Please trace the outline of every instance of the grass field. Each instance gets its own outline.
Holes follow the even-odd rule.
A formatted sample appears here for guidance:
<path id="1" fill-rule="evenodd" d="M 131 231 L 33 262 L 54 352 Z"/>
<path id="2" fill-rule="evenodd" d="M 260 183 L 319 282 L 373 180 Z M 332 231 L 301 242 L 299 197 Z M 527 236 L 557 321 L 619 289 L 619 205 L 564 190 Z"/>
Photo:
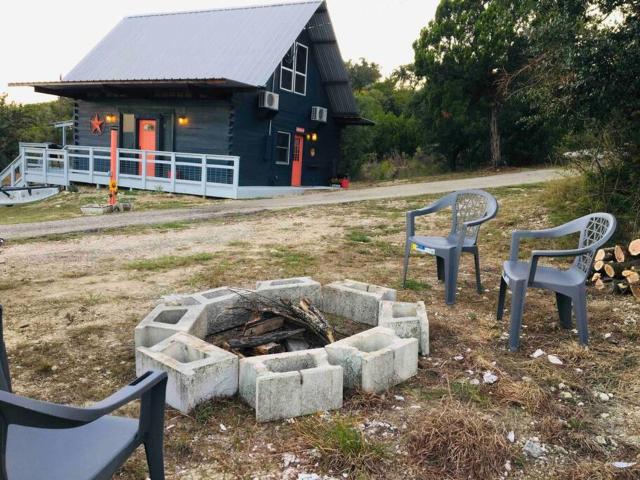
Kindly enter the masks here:
<path id="1" fill-rule="evenodd" d="M 397 288 L 400 301 L 425 300 L 430 321 L 431 357 L 420 359 L 418 376 L 383 395 L 348 393 L 343 410 L 284 422 L 256 424 L 252 410 L 236 399 L 206 403 L 187 416 L 168 408 L 166 415 L 166 457 L 168 479 L 297 479 L 300 472 L 349 479 L 491 479 L 495 478 L 552 479 L 640 479 L 638 466 L 619 470 L 611 462 L 640 462 L 640 306 L 629 299 L 589 290 L 591 344 L 588 350 L 578 345 L 575 333 L 559 328 L 553 294 L 533 290 L 527 296 L 521 352 L 507 352 L 505 334 L 509 325 L 494 320 L 501 262 L 507 257 L 511 230 L 549 227 L 549 213 L 545 207 L 549 187 L 533 186 L 494 190 L 501 206 L 499 217 L 481 229 L 481 258 L 485 294 L 476 294 L 471 257 L 462 261 L 457 306 L 447 307 L 432 257 L 413 257 L 409 283 L 404 291 L 400 285 L 405 212 L 433 200 L 427 197 L 308 208 L 233 217 L 172 228 L 69 236 L 47 241 L 10 243 L 0 250 L 0 302 L 6 306 L 6 336 L 16 392 L 30 397 L 82 405 L 105 397 L 135 377 L 133 329 L 163 294 L 193 292 L 226 285 L 252 288 L 257 280 L 309 275 L 323 283 L 348 278 Z M 147 478 L 143 452 L 136 453 L 117 478 L 130 480 Z M 436 234 L 448 231 L 447 216 L 420 218 L 419 230 Z M 533 459 L 522 452 L 525 442 L 535 436 L 546 448 L 545 459 Z M 562 366 L 529 356 L 538 348 L 562 358 Z M 482 383 L 487 370 L 499 377 L 494 384 Z M 136 407 L 126 407 L 122 414 L 135 415 Z M 607 402 L 598 393 L 612 394 Z"/>

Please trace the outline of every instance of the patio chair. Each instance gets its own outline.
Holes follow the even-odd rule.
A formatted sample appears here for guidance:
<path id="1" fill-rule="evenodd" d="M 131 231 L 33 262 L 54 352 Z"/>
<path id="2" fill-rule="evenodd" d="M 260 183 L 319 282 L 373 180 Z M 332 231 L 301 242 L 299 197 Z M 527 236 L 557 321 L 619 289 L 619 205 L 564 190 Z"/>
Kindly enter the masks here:
<path id="1" fill-rule="evenodd" d="M 2 332 L 2 307 L 0 307 L 0 480 L 109 480 L 139 445 L 145 446 L 150 478 L 156 480 L 164 480 L 163 451 L 163 433 L 165 394 L 167 376 L 165 372 L 149 371 L 115 394 L 89 408 L 77 408 L 29 399 L 11 393 L 11 383 L 7 358 Z M 107 415 L 135 399 L 141 399 L 140 416 L 138 420 Z"/>
<path id="2" fill-rule="evenodd" d="M 507 287 L 512 291 L 509 345 L 511 351 L 517 351 L 520 343 L 520 333 L 526 293 L 528 288 L 540 288 L 555 292 L 560 321 L 563 328 L 570 329 L 572 324 L 571 313 L 573 305 L 580 342 L 585 346 L 588 342 L 586 287 L 587 275 L 591 268 L 596 251 L 610 239 L 616 229 L 616 220 L 612 215 L 604 213 L 594 213 L 554 228 L 538 231 L 517 231 L 512 234 L 510 260 L 504 262 L 500 288 L 497 315 L 498 320 L 502 320 Z M 519 246 L 521 238 L 557 238 L 580 233 L 578 248 L 569 250 L 533 250 L 529 262 L 519 261 Z M 564 269 L 542 266 L 538 266 L 539 259 L 551 257 L 576 257 L 570 268 Z"/>
<path id="3" fill-rule="evenodd" d="M 465 190 L 449 194 L 427 207 L 407 213 L 406 237 L 403 278 L 403 287 L 406 286 L 407 275 L 410 255 L 413 248 L 424 253 L 436 256 L 437 264 L 437 276 L 440 281 L 444 280 L 445 286 L 446 303 L 452 305 L 456 302 L 457 280 L 460 257 L 462 253 L 471 253 L 474 255 L 477 291 L 482 294 L 479 253 L 477 243 L 478 234 L 481 224 L 495 217 L 498 211 L 498 204 L 495 198 L 487 192 L 480 190 Z M 415 236 L 415 221 L 417 217 L 440 211 L 448 207 L 452 207 L 452 226 L 448 237 L 435 237 Z"/>

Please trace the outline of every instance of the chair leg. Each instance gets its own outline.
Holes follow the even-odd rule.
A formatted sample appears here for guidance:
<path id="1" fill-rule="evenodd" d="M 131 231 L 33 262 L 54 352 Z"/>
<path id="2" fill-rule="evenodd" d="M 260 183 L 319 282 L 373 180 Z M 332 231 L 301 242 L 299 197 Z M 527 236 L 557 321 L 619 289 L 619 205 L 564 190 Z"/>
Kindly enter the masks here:
<path id="1" fill-rule="evenodd" d="M 165 480 L 164 465 L 163 442 L 162 434 L 158 435 L 150 436 L 145 443 L 145 449 L 149 473 L 150 480 Z"/>
<path id="2" fill-rule="evenodd" d="M 458 267 L 459 260 L 457 255 L 453 253 L 444 261 L 445 279 L 445 289 L 446 303 L 449 305 L 454 305 L 456 300 L 457 287 Z"/>
<path id="3" fill-rule="evenodd" d="M 497 312 L 497 320 L 499 321 L 503 319 L 505 304 L 506 294 L 507 288 L 507 284 L 501 274 L 500 292 L 499 292 Z"/>
<path id="4" fill-rule="evenodd" d="M 407 242 L 405 246 L 404 264 L 403 271 L 403 278 L 402 285 L 404 289 L 406 287 L 406 283 L 408 271 L 409 261 L 411 250 L 411 242 Z"/>
<path id="5" fill-rule="evenodd" d="M 511 288 L 512 294 L 510 331 L 509 342 L 509 347 L 512 352 L 518 351 L 520 344 L 520 336 L 525 299 L 527 287 L 525 281 L 520 281 L 518 282 L 512 282 Z"/>
<path id="6" fill-rule="evenodd" d="M 567 329 L 572 329 L 572 301 L 571 297 L 561 294 L 556 292 L 557 307 L 562 328 Z"/>
<path id="7" fill-rule="evenodd" d="M 474 253 L 475 270 L 476 276 L 476 280 L 477 292 L 480 294 L 484 293 L 483 292 L 481 281 L 480 266 L 479 251 L 476 250 Z"/>
<path id="8" fill-rule="evenodd" d="M 575 313 L 577 329 L 579 334 L 580 343 L 585 346 L 588 345 L 588 326 L 587 311 L 586 290 L 583 287 L 573 299 L 573 305 Z"/>
<path id="9" fill-rule="evenodd" d="M 444 267 L 445 263 L 443 258 L 439 257 L 436 257 L 437 269 L 437 278 L 440 282 L 445 280 L 445 272 Z"/>

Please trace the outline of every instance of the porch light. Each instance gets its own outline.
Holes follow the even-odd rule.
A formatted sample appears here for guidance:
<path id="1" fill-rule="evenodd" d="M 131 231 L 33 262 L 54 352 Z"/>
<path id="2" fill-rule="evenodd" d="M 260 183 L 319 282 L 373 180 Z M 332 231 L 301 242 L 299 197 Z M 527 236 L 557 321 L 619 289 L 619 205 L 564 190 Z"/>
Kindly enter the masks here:
<path id="1" fill-rule="evenodd" d="M 178 117 L 178 123 L 180 126 L 184 126 L 188 125 L 189 121 L 188 117 L 187 117 L 183 115 Z"/>
<path id="2" fill-rule="evenodd" d="M 109 113 L 110 114 L 106 114 L 105 117 L 106 123 L 111 124 L 116 123 L 116 115 Z"/>
<path id="3" fill-rule="evenodd" d="M 318 141 L 318 134 L 314 132 L 311 136 L 311 140 L 314 142 Z"/>

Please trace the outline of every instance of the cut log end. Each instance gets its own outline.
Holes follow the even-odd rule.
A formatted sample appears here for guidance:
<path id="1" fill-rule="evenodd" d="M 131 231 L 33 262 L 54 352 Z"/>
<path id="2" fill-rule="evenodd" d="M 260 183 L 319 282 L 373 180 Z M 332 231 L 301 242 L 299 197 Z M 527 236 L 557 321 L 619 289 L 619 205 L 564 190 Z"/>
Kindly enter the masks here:
<path id="1" fill-rule="evenodd" d="M 629 253 L 633 256 L 639 256 L 640 254 L 640 239 L 635 239 L 637 240 L 634 240 L 629 244 L 628 249 Z"/>
<path id="2" fill-rule="evenodd" d="M 626 246 L 616 245 L 614 248 L 614 256 L 616 261 L 620 263 L 627 261 L 630 255 L 630 253 Z"/>

